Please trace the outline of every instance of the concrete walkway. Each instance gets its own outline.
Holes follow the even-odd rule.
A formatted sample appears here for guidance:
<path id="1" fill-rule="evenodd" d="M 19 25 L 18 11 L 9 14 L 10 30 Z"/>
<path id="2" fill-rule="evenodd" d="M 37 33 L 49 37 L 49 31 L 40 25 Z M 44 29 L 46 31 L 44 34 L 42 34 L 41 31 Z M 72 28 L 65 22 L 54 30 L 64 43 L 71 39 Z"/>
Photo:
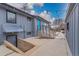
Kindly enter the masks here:
<path id="1" fill-rule="evenodd" d="M 67 56 L 68 54 L 68 50 L 67 41 L 65 40 L 65 36 L 61 33 L 56 33 L 58 34 L 55 39 L 40 39 L 34 38 L 24 39 L 24 41 L 27 41 L 35 45 L 35 47 L 24 53 L 24 56 Z M 8 56 L 21 56 L 21 54 L 15 52 L 8 49 L 9 50 L 3 49 L 8 52 L 8 54 L 7 52 Z M 0 52 L 0 56 L 2 52 L 2 54 L 2 55 L 6 55 L 4 54 L 3 53 L 5 52 L 1 51 Z M 1 46 L 0 49 L 1 50 Z M 10 54 L 9 55 L 9 53 L 10 53 Z"/>
<path id="2" fill-rule="evenodd" d="M 67 43 L 63 34 L 62 33 L 58 33 L 58 36 L 54 39 L 43 39 L 39 40 L 39 43 L 42 43 L 38 45 L 37 46 L 36 50 L 35 50 L 29 55 L 34 56 L 67 56 L 68 55 L 67 52 L 68 52 L 67 49 Z"/>
<path id="3" fill-rule="evenodd" d="M 35 45 L 37 46 L 32 49 L 26 52 L 25 55 L 36 56 L 67 56 L 68 54 L 68 49 L 67 42 L 63 33 L 58 33 L 60 32 L 56 33 L 57 34 L 55 38 L 56 39 L 33 39 L 35 38 L 29 39 L 23 39 L 26 41 L 30 42 Z"/>

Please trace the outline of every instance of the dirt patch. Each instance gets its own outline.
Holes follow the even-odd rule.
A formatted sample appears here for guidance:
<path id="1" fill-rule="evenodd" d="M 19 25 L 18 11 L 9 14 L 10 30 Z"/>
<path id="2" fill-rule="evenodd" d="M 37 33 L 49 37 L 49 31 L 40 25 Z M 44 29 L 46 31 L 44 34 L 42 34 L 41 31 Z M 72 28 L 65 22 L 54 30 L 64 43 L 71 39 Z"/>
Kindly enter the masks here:
<path id="1" fill-rule="evenodd" d="M 18 52 L 18 53 L 22 54 L 26 52 L 36 46 L 32 44 L 21 39 L 18 39 L 17 42 L 17 47 L 10 43 L 11 42 L 5 41 L 5 46 L 10 49 L 14 51 L 14 52 Z"/>
<path id="2" fill-rule="evenodd" d="M 17 49 L 18 47 L 21 51 L 25 52 L 33 48 L 34 47 L 36 46 L 26 41 L 19 39 L 18 38 L 17 45 Z"/>

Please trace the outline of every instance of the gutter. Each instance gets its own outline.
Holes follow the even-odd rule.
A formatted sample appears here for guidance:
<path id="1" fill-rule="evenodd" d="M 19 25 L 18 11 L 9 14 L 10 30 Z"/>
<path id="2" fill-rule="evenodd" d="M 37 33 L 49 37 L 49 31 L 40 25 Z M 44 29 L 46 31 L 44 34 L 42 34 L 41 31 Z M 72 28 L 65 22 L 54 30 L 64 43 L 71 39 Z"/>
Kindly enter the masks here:
<path id="1" fill-rule="evenodd" d="M 39 16 L 35 16 L 36 18 L 40 18 L 40 20 L 46 22 L 46 23 L 50 23 L 51 22 Z"/>

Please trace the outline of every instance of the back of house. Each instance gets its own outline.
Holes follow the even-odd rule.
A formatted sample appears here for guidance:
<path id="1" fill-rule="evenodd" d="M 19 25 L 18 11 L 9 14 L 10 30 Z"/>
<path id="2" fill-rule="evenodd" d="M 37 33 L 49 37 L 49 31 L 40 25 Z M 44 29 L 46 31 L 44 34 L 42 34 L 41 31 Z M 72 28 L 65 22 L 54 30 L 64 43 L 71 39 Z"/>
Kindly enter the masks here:
<path id="1" fill-rule="evenodd" d="M 49 23 L 47 20 L 45 20 L 42 18 L 41 17 L 32 15 L 22 10 L 10 5 L 5 3 L 1 3 L 0 6 L 0 44 L 3 44 L 4 40 L 6 40 L 15 45 L 16 46 L 17 46 L 16 41 L 17 43 L 17 39 L 25 39 L 25 38 L 38 36 L 38 32 L 40 31 L 41 32 L 42 31 L 46 33 L 50 32 L 49 31 L 49 27 L 48 29 Z"/>

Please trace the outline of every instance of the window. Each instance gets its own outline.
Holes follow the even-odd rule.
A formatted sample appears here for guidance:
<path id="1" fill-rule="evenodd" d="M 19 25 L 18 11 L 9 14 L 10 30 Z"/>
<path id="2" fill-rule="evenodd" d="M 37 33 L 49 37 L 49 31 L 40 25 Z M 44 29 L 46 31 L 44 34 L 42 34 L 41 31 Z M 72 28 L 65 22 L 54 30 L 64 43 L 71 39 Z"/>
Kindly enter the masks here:
<path id="1" fill-rule="evenodd" d="M 32 19 L 31 17 L 27 17 L 27 19 L 30 23 Z"/>
<path id="2" fill-rule="evenodd" d="M 67 29 L 69 32 L 69 23 L 67 23 Z"/>
<path id="3" fill-rule="evenodd" d="M 27 32 L 27 35 L 31 35 L 31 32 Z"/>
<path id="4" fill-rule="evenodd" d="M 11 34 L 10 35 L 6 35 L 6 40 L 12 44 L 17 47 L 17 35 Z"/>
<path id="5" fill-rule="evenodd" d="M 11 23 L 16 23 L 16 14 L 12 12 L 7 11 L 6 14 L 6 22 Z"/>

